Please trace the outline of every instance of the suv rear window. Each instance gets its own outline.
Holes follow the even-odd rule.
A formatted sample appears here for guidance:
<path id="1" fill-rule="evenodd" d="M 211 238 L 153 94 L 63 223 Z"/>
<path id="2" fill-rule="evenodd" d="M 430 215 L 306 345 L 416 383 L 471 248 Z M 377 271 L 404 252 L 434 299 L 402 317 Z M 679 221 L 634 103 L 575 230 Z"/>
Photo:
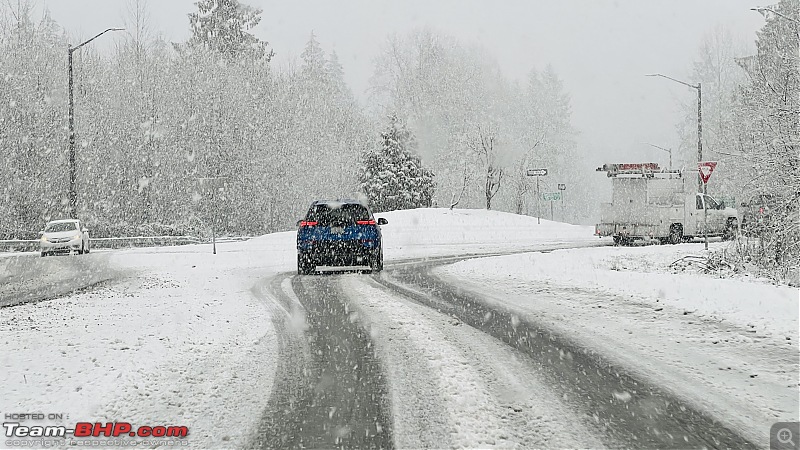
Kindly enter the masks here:
<path id="1" fill-rule="evenodd" d="M 353 224 L 357 221 L 370 220 L 370 213 L 364 206 L 357 204 L 346 203 L 341 205 L 331 204 L 321 204 L 313 205 L 306 216 L 306 221 L 314 221 L 323 226 L 332 225 L 348 225 Z"/>

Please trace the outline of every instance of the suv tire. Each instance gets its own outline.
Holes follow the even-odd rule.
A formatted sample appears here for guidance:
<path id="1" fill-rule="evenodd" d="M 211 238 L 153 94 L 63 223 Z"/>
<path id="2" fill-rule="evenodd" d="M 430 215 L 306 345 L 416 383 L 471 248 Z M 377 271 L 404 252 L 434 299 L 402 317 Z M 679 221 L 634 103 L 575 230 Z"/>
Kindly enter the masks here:
<path id="1" fill-rule="evenodd" d="M 297 260 L 297 271 L 298 275 L 309 275 L 314 271 L 315 267 L 307 261 L 305 259 L 302 255 L 298 255 Z"/>
<path id="2" fill-rule="evenodd" d="M 370 265 L 372 273 L 373 272 L 379 272 L 383 270 L 383 255 L 382 250 L 379 250 L 379 252 L 373 256 Z"/>

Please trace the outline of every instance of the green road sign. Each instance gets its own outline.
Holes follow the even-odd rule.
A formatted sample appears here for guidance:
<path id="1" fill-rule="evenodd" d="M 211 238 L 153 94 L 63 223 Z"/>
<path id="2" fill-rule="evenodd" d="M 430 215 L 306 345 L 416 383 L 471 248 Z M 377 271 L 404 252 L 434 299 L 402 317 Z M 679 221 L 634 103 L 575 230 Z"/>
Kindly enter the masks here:
<path id="1" fill-rule="evenodd" d="M 550 193 L 542 193 L 542 199 L 546 201 L 557 201 L 561 199 L 561 192 L 552 192 Z"/>

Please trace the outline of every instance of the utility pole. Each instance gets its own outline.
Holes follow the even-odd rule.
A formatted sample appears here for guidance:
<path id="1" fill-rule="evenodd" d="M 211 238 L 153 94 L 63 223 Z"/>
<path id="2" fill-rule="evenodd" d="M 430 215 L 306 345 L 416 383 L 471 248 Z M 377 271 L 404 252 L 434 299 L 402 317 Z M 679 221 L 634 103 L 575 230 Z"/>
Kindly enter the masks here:
<path id="1" fill-rule="evenodd" d="M 701 83 L 694 85 L 678 80 L 662 74 L 649 74 L 645 76 L 662 77 L 697 90 L 698 97 L 697 120 L 698 137 L 697 150 L 697 161 L 698 163 L 703 161 L 702 150 L 702 94 Z M 703 191 L 703 183 L 698 173 L 698 192 Z"/>
<path id="2" fill-rule="evenodd" d="M 73 67 L 73 53 L 96 38 L 110 31 L 123 31 L 123 28 L 109 28 L 84 42 L 74 47 L 68 47 L 68 135 L 69 157 L 69 190 L 68 197 L 70 209 L 70 218 L 77 219 L 77 201 L 76 178 L 77 172 L 76 161 L 75 138 L 74 120 Z"/>
<path id="3" fill-rule="evenodd" d="M 702 95 L 701 84 L 699 81 L 696 87 L 698 96 L 698 103 L 697 118 L 698 116 L 697 127 L 698 131 L 697 133 L 698 137 L 697 150 L 697 159 L 698 163 L 703 161 L 702 150 Z M 703 183 L 698 174 L 698 186 L 702 186 L 704 194 L 706 193 L 705 184 L 707 183 Z M 707 244 L 707 238 L 706 240 L 706 246 Z M 694 86 L 688 85 L 692 87 Z"/>
<path id="4" fill-rule="evenodd" d="M 69 191 L 68 195 L 70 210 L 70 218 L 77 219 L 77 203 L 76 180 L 76 166 L 74 120 L 73 82 L 73 50 L 68 48 L 68 135 L 69 157 Z"/>

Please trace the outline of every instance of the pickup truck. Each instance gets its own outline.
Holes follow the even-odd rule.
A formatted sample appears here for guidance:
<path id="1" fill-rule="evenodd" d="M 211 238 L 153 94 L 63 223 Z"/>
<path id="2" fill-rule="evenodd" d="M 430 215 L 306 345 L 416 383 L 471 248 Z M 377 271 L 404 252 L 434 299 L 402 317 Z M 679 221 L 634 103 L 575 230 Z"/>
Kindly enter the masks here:
<path id="1" fill-rule="evenodd" d="M 601 237 L 612 236 L 615 244 L 629 244 L 636 240 L 657 240 L 663 243 L 676 244 L 706 234 L 711 237 L 718 236 L 729 239 L 734 236 L 738 228 L 737 211 L 708 195 L 695 192 L 697 182 L 685 178 L 679 171 L 627 170 L 614 170 L 608 172 L 612 180 L 612 201 L 601 205 L 601 221 L 596 226 L 595 234 Z"/>

